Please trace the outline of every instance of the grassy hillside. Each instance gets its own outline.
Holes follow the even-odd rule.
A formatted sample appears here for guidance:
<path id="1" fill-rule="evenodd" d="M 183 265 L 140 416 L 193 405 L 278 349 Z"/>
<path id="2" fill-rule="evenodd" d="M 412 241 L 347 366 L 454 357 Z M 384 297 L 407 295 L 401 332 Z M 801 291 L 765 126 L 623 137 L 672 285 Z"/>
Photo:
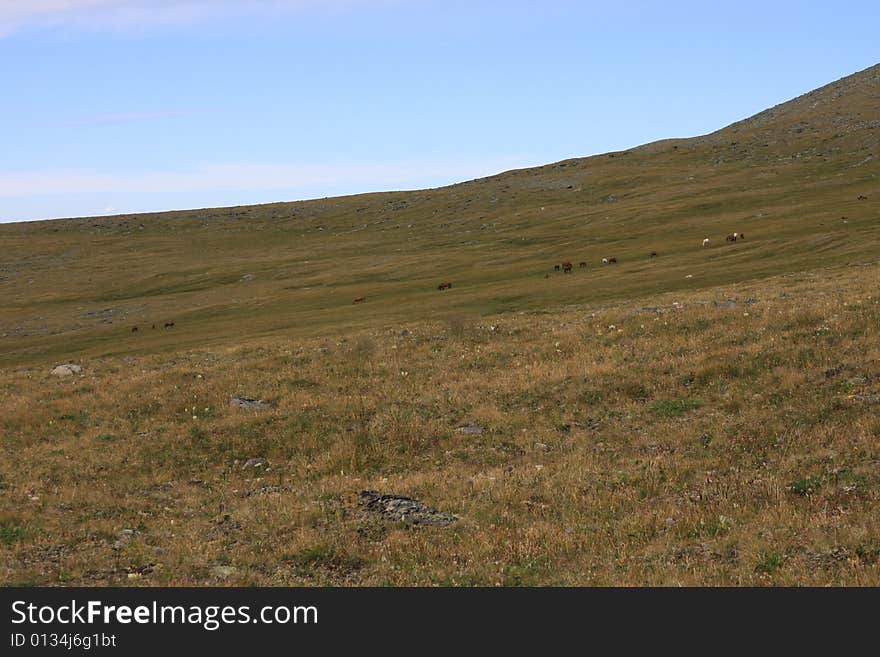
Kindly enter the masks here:
<path id="1" fill-rule="evenodd" d="M 373 330 L 342 339 L 264 339 L 170 354 L 89 359 L 80 376 L 59 379 L 38 368 L 10 368 L 0 376 L 4 457 L 0 463 L 0 581 L 6 584 L 305 585 L 841 584 L 880 585 L 880 430 L 879 269 L 875 262 L 681 294 L 667 294 L 556 313 L 513 313 L 489 322 L 415 323 L 407 332 Z M 409 496 L 461 519 L 447 527 L 415 527 L 370 513 L 356 502 L 361 489 Z M 248 411 L 230 405 L 230 396 L 260 397 L 272 406 Z"/>
<path id="2" fill-rule="evenodd" d="M 661 142 L 626 151 L 521 170 L 434 190 L 377 194 L 247 207 L 0 225 L 0 361 L 11 364 L 220 344 L 254 335 L 317 336 L 454 314 L 481 315 L 598 302 L 672 290 L 690 290 L 815 267 L 864 260 L 876 253 L 880 213 L 880 65 L 705 137 Z M 566 260 L 590 265 L 571 276 L 553 276 L 553 265 Z M 746 241 L 727 246 L 723 238 L 734 231 L 746 233 Z M 175 331 L 144 329 L 173 319 Z M 616 256 L 617 267 L 600 267 L 604 256 Z M 452 281 L 454 289 L 438 293 L 438 283 Z M 703 237 L 712 239 L 712 248 L 701 249 Z M 366 296 L 365 304 L 351 305 L 355 296 Z"/>
<path id="3" fill-rule="evenodd" d="M 0 584 L 529 584 L 880 584 L 880 453 L 880 353 L 877 345 L 880 224 L 880 65 L 710 134 L 523 170 L 434 190 L 374 194 L 260 206 L 0 225 L 0 389 L 5 397 L 0 427 Z M 411 527 L 357 502 L 363 488 L 413 497 L 460 519 L 447 526 Z M 249 411 L 230 404 L 231 396 L 264 399 L 269 407 Z M 62 378 L 50 367 L 72 360 L 83 372 Z M 553 270 L 564 260 L 576 265 L 570 276 Z M 730 245 L 723 238 L 736 230 L 747 237 Z"/>

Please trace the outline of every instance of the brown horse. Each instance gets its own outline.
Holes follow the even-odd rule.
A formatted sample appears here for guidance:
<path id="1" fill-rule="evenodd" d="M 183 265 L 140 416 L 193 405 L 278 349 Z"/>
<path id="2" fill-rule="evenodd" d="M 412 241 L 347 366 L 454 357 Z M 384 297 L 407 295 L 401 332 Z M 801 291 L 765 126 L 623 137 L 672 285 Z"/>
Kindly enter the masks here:
<path id="1" fill-rule="evenodd" d="M 650 258 L 658 257 L 657 256 L 657 252 L 653 252 L 653 250 L 650 254 Z"/>
<path id="2" fill-rule="evenodd" d="M 563 273 L 571 273 L 573 268 L 573 267 L 572 263 L 568 262 L 566 262 L 562 264 L 562 269 Z"/>
<path id="3" fill-rule="evenodd" d="M 437 289 L 440 290 L 451 289 L 452 287 L 452 283 L 450 282 L 443 282 L 439 284 Z"/>
<path id="4" fill-rule="evenodd" d="M 738 236 L 735 234 L 730 234 L 725 238 L 727 242 L 736 242 Z"/>
<path id="5" fill-rule="evenodd" d="M 561 267 L 559 264 L 556 264 L 554 267 L 554 271 L 560 271 Z"/>
<path id="6" fill-rule="evenodd" d="M 587 267 L 587 263 L 584 261 L 583 261 L 579 263 L 579 267 L 581 268 L 585 268 Z"/>
<path id="7" fill-rule="evenodd" d="M 353 299 L 352 303 L 355 304 L 361 303 L 361 302 L 365 301 L 365 296 L 358 296 Z"/>
<path id="8" fill-rule="evenodd" d="M 132 327 L 131 332 L 134 333 L 138 332 L 139 330 L 137 326 L 133 326 L 135 327 Z"/>
<path id="9" fill-rule="evenodd" d="M 165 329 L 172 328 L 176 325 L 175 324 L 172 320 L 172 322 L 167 322 L 163 325 Z"/>

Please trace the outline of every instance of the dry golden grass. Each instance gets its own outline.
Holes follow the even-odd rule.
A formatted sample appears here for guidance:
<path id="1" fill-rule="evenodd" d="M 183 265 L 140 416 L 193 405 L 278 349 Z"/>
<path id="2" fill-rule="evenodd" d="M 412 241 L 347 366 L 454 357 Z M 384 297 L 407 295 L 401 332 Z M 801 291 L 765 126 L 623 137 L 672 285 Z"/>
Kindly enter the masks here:
<path id="1" fill-rule="evenodd" d="M 7 584 L 208 584 L 623 585 L 878 584 L 880 456 L 877 266 L 850 266 L 876 260 L 880 231 L 880 160 L 877 156 L 879 65 L 706 136 L 653 143 L 623 152 L 561 162 L 441 188 L 269 205 L 0 225 L 0 452 L 0 582 Z M 449 528 L 415 528 L 386 523 L 357 509 L 356 494 L 366 488 L 414 497 L 462 519 Z M 230 406 L 230 396 L 269 399 L 272 408 L 255 411 Z M 84 365 L 82 376 L 55 378 L 49 368 L 72 359 Z M 552 268 L 565 260 L 590 264 L 564 276 Z M 748 240 L 726 245 L 726 233 L 745 232 Z M 480 436 L 458 432 L 465 423 L 485 428 Z M 266 459 L 270 467 L 243 467 L 252 459 Z"/>
<path id="2" fill-rule="evenodd" d="M 880 450 L 879 269 L 872 265 L 805 272 L 737 285 L 595 305 L 476 318 L 466 315 L 360 331 L 336 338 L 253 338 L 232 346 L 144 355 L 84 359 L 81 377 L 53 378 L 43 364 L 11 367 L 1 373 L 3 454 L 0 464 L 0 583 L 46 585 L 649 585 L 880 584 Z M 462 518 L 449 528 L 412 528 L 369 518 L 356 511 L 355 494 L 365 488 L 411 496 Z M 230 396 L 259 397 L 274 403 L 270 410 L 246 411 L 230 406 Z M 483 435 L 463 435 L 455 429 L 468 422 L 485 428 Z M 268 471 L 242 466 L 256 456 L 269 460 Z M 732 298 L 736 306 L 714 305 Z"/>

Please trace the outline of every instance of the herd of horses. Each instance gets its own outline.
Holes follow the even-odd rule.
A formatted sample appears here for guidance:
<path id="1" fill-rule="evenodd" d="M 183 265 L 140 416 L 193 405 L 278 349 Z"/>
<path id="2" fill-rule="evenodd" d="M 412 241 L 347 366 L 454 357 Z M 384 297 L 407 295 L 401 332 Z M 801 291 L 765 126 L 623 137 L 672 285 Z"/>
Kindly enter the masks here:
<path id="1" fill-rule="evenodd" d="M 560 264 L 554 264 L 554 271 L 560 271 L 564 274 L 569 274 L 573 272 L 573 263 L 567 261 Z M 745 239 L 744 233 L 733 232 L 725 238 L 727 242 L 734 242 Z M 447 290 L 452 288 L 452 283 L 448 281 L 444 281 L 439 284 L 437 290 Z M 603 257 L 602 264 L 608 265 L 617 263 L 617 257 Z M 352 304 L 359 304 L 367 300 L 365 296 L 357 296 L 352 300 Z M 164 323 L 164 329 L 173 328 L 175 325 L 173 321 Z M 582 269 L 587 268 L 588 265 L 586 261 L 581 261 L 578 266 Z M 703 246 L 708 247 L 710 243 L 709 237 L 703 240 Z M 139 332 L 139 326 L 134 326 L 131 330 L 132 334 Z M 650 253 L 650 258 L 654 258 L 659 255 L 655 250 Z M 152 324 L 152 329 L 156 329 L 156 324 Z"/>
<path id="2" fill-rule="evenodd" d="M 572 262 L 567 261 L 554 265 L 554 271 L 570 274 L 573 273 L 574 266 Z M 734 232 L 725 238 L 727 242 L 734 242 L 745 239 L 744 233 Z M 603 257 L 601 261 L 603 265 L 616 264 L 618 261 L 616 257 Z M 444 281 L 437 286 L 437 290 L 446 290 L 452 288 L 452 282 Z M 364 302 L 367 298 L 364 296 L 358 296 L 353 299 L 352 304 L 358 304 Z M 580 261 L 577 267 L 584 269 L 588 267 L 587 261 Z M 709 237 L 703 240 L 703 246 L 707 248 L 710 244 Z M 659 255 L 656 251 L 651 251 L 649 257 L 653 259 Z M 545 278 L 549 278 L 550 274 L 545 274 Z"/>
<path id="3" fill-rule="evenodd" d="M 165 322 L 164 329 L 174 328 L 175 324 L 172 320 L 171 322 Z M 132 333 L 136 333 L 140 331 L 138 326 L 134 326 L 131 330 Z M 157 324 L 152 324 L 152 328 L 154 331 L 157 327 Z"/>
<path id="4" fill-rule="evenodd" d="M 744 233 L 735 232 L 726 236 L 725 240 L 732 243 L 741 240 L 745 239 Z M 702 246 L 707 249 L 711 243 L 710 239 L 707 236 L 702 242 Z"/>

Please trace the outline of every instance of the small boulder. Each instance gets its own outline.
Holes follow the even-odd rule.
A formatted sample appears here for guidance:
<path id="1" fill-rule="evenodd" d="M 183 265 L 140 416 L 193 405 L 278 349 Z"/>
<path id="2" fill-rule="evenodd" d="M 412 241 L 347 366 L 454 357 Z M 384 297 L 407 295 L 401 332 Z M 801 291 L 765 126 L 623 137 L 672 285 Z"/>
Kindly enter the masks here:
<path id="1" fill-rule="evenodd" d="M 230 401 L 231 405 L 244 409 L 259 410 L 271 408 L 271 403 L 265 400 L 260 399 L 232 397 Z"/>
<path id="2" fill-rule="evenodd" d="M 75 364 L 69 363 L 56 366 L 56 367 L 51 370 L 51 374 L 57 376 L 70 376 L 78 374 L 82 371 L 82 366 Z"/>
<path id="3" fill-rule="evenodd" d="M 268 460 L 264 458 L 251 458 L 246 461 L 242 467 L 242 470 L 261 468 L 265 469 L 268 468 L 269 464 Z"/>
<path id="4" fill-rule="evenodd" d="M 219 565 L 213 567 L 212 574 L 216 577 L 221 579 L 225 579 L 235 574 L 237 569 L 233 566 Z"/>
<path id="5" fill-rule="evenodd" d="M 447 526 L 459 520 L 456 516 L 433 509 L 415 499 L 395 495 L 383 494 L 373 490 L 363 490 L 358 495 L 358 505 L 363 511 L 381 516 L 383 519 L 394 522 L 401 522 L 416 526 Z"/>
<path id="6" fill-rule="evenodd" d="M 456 431 L 461 434 L 468 435 L 482 435 L 484 431 L 484 428 L 477 425 L 471 424 L 466 424 L 457 428 Z"/>

